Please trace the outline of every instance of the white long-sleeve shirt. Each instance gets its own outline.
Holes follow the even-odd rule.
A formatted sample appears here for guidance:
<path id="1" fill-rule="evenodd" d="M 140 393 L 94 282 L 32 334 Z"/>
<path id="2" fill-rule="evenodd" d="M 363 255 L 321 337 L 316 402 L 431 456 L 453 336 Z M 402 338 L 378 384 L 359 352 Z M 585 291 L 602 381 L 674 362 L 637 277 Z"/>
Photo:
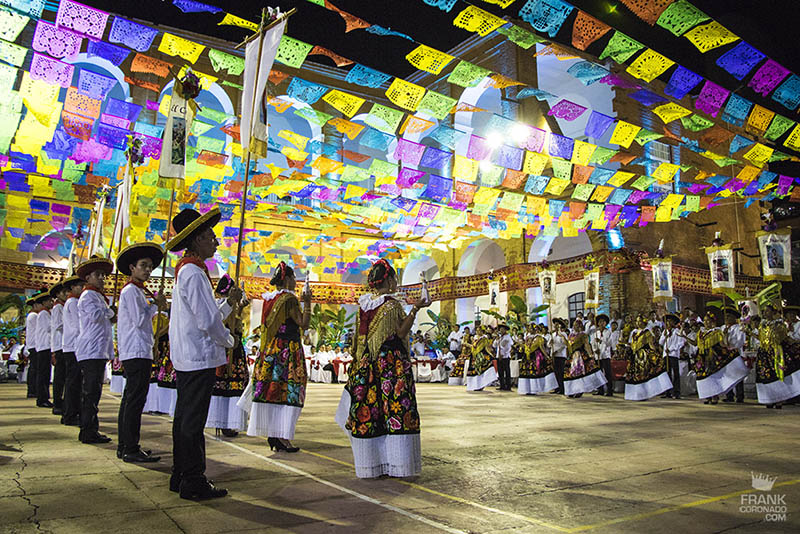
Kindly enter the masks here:
<path id="1" fill-rule="evenodd" d="M 621 330 L 617 329 L 618 330 L 611 330 L 609 333 L 609 346 L 612 351 L 617 349 L 617 347 L 621 338 Z"/>
<path id="2" fill-rule="evenodd" d="M 80 325 L 79 321 L 78 304 L 78 297 L 70 296 L 65 302 L 62 315 L 63 330 L 62 341 L 62 352 L 75 352 L 75 345 L 79 332 Z"/>
<path id="3" fill-rule="evenodd" d="M 461 342 L 462 336 L 461 332 L 451 332 L 448 337 L 449 347 L 450 351 L 461 351 Z"/>
<path id="4" fill-rule="evenodd" d="M 679 328 L 674 328 L 670 330 L 666 330 L 662 333 L 659 341 L 663 348 L 664 355 L 668 357 L 679 358 L 681 353 L 681 350 L 686 342 L 684 338 L 679 335 Z"/>
<path id="5" fill-rule="evenodd" d="M 60 302 L 56 302 L 51 311 L 50 345 L 52 351 L 62 351 L 63 324 L 63 304 Z"/>
<path id="6" fill-rule="evenodd" d="M 36 322 L 38 318 L 38 313 L 31 311 L 26 317 L 26 348 L 29 354 L 32 351 L 36 351 L 36 336 L 37 338 L 36 329 Z"/>
<path id="7" fill-rule="evenodd" d="M 37 350 L 42 351 L 51 350 L 50 328 L 51 320 L 51 316 L 48 310 L 45 309 L 39 312 L 36 323 L 36 344 Z"/>
<path id="8" fill-rule="evenodd" d="M 180 267 L 173 292 L 172 313 L 169 328 L 170 357 L 175 369 L 182 372 L 208 369 L 223 365 L 227 361 L 225 349 L 234 347 L 234 339 L 223 323 L 231 309 L 227 302 L 220 306 L 215 301 L 211 284 L 205 273 L 199 266 L 190 263 Z"/>
<path id="9" fill-rule="evenodd" d="M 502 359 L 511 357 L 511 351 L 513 344 L 513 340 L 511 336 L 507 333 L 498 340 L 496 353 L 498 358 Z"/>
<path id="10" fill-rule="evenodd" d="M 74 347 L 77 361 L 92 360 L 111 360 L 114 356 L 112 330 L 111 323 L 114 313 L 108 305 L 104 296 L 98 291 L 87 286 L 78 300 L 79 332 Z"/>
<path id="11" fill-rule="evenodd" d="M 740 325 L 736 324 L 725 328 L 726 343 L 729 349 L 734 350 L 740 355 L 745 345 L 746 337 Z"/>
<path id="12" fill-rule="evenodd" d="M 567 358 L 567 335 L 563 332 L 553 332 L 550 342 L 551 348 L 551 353 L 553 357 L 560 358 Z"/>
<path id="13" fill-rule="evenodd" d="M 117 334 L 119 358 L 123 361 L 136 358 L 143 359 L 152 359 L 154 342 L 153 319 L 158 311 L 158 305 L 148 302 L 143 290 L 133 283 L 128 283 L 123 288 L 120 294 L 117 327 Z"/>
<path id="14" fill-rule="evenodd" d="M 788 337 L 797 342 L 800 342 L 800 321 L 797 321 L 789 325 L 788 333 Z"/>
<path id="15" fill-rule="evenodd" d="M 591 335 L 591 345 L 595 355 L 596 359 L 611 359 L 611 331 L 607 329 L 597 330 Z"/>

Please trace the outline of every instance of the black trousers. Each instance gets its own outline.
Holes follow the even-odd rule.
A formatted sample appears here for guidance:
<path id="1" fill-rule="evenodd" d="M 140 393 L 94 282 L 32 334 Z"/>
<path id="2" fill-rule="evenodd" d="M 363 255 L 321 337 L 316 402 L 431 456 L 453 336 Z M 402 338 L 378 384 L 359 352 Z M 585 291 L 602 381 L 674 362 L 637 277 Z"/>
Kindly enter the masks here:
<path id="1" fill-rule="evenodd" d="M 65 364 L 65 382 L 62 423 L 70 422 L 78 420 L 80 411 L 82 379 L 82 373 L 75 356 L 75 352 L 63 352 L 62 354 Z"/>
<path id="2" fill-rule="evenodd" d="M 38 362 L 37 351 L 29 348 L 28 361 L 28 372 L 26 377 L 27 387 L 27 396 L 29 397 L 36 396 L 36 372 L 38 368 Z"/>
<path id="3" fill-rule="evenodd" d="M 146 402 L 152 368 L 152 359 L 136 358 L 124 360 L 123 367 L 126 381 L 118 417 L 118 449 L 122 450 L 123 454 L 131 454 L 139 451 L 139 446 L 142 412 L 144 406 Z"/>
<path id="4" fill-rule="evenodd" d="M 322 370 L 331 372 L 332 379 L 332 383 L 338 383 L 338 378 L 333 365 L 331 364 L 333 363 L 328 363 L 322 367 Z"/>
<path id="5" fill-rule="evenodd" d="M 497 363 L 498 377 L 501 390 L 511 390 L 510 358 L 498 358 Z"/>
<path id="6" fill-rule="evenodd" d="M 613 377 L 611 364 L 611 360 L 612 359 L 608 358 L 598 360 L 601 369 L 607 380 L 607 384 L 599 389 L 602 392 L 606 394 L 613 394 Z"/>
<path id="7" fill-rule="evenodd" d="M 47 350 L 37 351 L 37 358 L 38 362 L 37 366 L 36 383 L 37 406 L 49 401 L 50 397 L 51 362 L 51 353 L 49 349 Z"/>
<path id="8" fill-rule="evenodd" d="M 54 408 L 63 410 L 64 393 L 66 378 L 66 363 L 62 350 L 54 351 L 55 365 L 53 379 L 53 400 Z"/>
<path id="9" fill-rule="evenodd" d="M 735 400 L 739 402 L 744 402 L 744 380 L 741 380 L 735 387 L 728 391 L 725 397 L 729 400 L 734 400 L 734 392 L 735 394 Z"/>
<path id="10" fill-rule="evenodd" d="M 558 392 L 562 394 L 564 393 L 564 373 L 566 358 L 554 357 L 554 369 L 556 377 L 558 384 Z"/>
<path id="11" fill-rule="evenodd" d="M 676 357 L 668 357 L 668 375 L 671 381 L 673 386 L 671 390 L 671 394 L 676 397 L 679 397 L 681 395 L 680 384 L 680 359 Z"/>
<path id="12" fill-rule="evenodd" d="M 189 484 L 202 484 L 205 480 L 206 463 L 204 429 L 216 377 L 215 368 L 185 372 L 177 370 L 177 399 L 173 424 L 173 476 Z"/>
<path id="13" fill-rule="evenodd" d="M 106 359 L 91 359 L 78 362 L 81 369 L 82 377 L 80 419 L 80 427 L 79 440 L 88 439 L 99 433 L 99 422 L 98 417 L 99 403 L 102 392 L 103 379 L 106 363 Z"/>

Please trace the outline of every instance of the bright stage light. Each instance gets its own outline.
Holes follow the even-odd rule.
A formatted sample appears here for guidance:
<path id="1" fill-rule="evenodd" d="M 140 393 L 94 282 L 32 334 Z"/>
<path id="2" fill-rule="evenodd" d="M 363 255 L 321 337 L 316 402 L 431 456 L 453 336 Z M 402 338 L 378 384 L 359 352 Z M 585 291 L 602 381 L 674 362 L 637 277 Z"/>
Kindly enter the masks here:
<path id="1" fill-rule="evenodd" d="M 521 142 L 526 140 L 530 134 L 530 130 L 528 126 L 521 124 L 515 124 L 511 130 L 511 135 L 513 139 L 517 142 Z"/>
<path id="2" fill-rule="evenodd" d="M 504 139 L 502 135 L 496 132 L 492 132 L 487 136 L 486 140 L 486 144 L 493 149 L 499 148 L 502 144 L 503 146 Z"/>

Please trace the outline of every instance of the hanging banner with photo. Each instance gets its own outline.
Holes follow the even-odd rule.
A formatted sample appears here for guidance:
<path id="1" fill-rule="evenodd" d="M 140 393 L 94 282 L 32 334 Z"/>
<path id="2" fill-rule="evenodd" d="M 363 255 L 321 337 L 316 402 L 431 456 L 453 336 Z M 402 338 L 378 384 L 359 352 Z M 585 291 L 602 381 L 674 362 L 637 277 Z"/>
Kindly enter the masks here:
<path id="1" fill-rule="evenodd" d="M 765 231 L 760 231 L 756 233 L 761 258 L 763 277 L 765 281 L 791 281 L 791 228 L 788 227 L 769 232 Z"/>
<path id="2" fill-rule="evenodd" d="M 585 301 L 584 305 L 586 309 L 597 308 L 600 300 L 599 295 L 599 269 L 595 269 L 584 273 L 584 289 Z"/>
<path id="3" fill-rule="evenodd" d="M 723 293 L 725 289 L 733 289 L 735 286 L 735 279 L 733 255 L 732 244 L 727 245 L 706 247 L 705 250 L 707 254 L 711 278 L 711 288 L 713 293 Z"/>
<path id="4" fill-rule="evenodd" d="M 542 303 L 556 303 L 556 280 L 557 274 L 555 270 L 543 270 L 538 273 L 542 297 Z"/>
<path id="5" fill-rule="evenodd" d="M 654 258 L 650 260 L 652 268 L 653 282 L 653 302 L 666 302 L 672 300 L 673 296 L 672 269 L 672 258 Z"/>
<path id="6" fill-rule="evenodd" d="M 194 116 L 194 109 L 177 89 L 180 83 L 176 80 L 173 89 L 166 126 L 163 135 L 163 147 L 160 159 L 159 176 L 173 178 L 184 178 L 186 162 L 186 144 Z"/>
<path id="7" fill-rule="evenodd" d="M 500 292 L 500 282 L 495 280 L 491 280 L 488 282 L 488 286 L 490 301 L 489 305 L 490 309 L 496 308 L 500 305 L 498 303 L 498 299 Z"/>

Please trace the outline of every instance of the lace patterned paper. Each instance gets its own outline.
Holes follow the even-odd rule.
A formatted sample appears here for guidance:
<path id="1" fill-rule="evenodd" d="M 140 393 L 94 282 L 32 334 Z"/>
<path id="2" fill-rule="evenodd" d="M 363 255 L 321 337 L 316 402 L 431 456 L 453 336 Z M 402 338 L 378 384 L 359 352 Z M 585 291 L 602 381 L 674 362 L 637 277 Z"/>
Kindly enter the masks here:
<path id="1" fill-rule="evenodd" d="M 241 27 L 250 30 L 254 32 L 258 31 L 259 25 L 255 23 L 229 13 L 226 13 L 224 17 L 217 25 L 227 25 Z"/>
<path id="2" fill-rule="evenodd" d="M 743 154 L 743 158 L 752 163 L 755 167 L 762 168 L 766 165 L 775 150 L 760 143 L 756 143 L 747 153 Z"/>
<path id="3" fill-rule="evenodd" d="M 572 138 L 553 133 L 551 133 L 550 136 L 548 152 L 551 157 L 558 157 L 569 161 L 572 157 L 574 141 Z"/>
<path id="4" fill-rule="evenodd" d="M 621 0 L 634 14 L 652 26 L 654 25 L 664 10 L 676 0 Z"/>
<path id="5" fill-rule="evenodd" d="M 709 17 L 686 0 L 678 0 L 668 6 L 658 18 L 657 23 L 661 27 L 666 29 L 676 36 L 680 36 L 693 27 L 711 18 Z"/>
<path id="6" fill-rule="evenodd" d="M 450 112 L 457 103 L 456 99 L 431 91 L 427 91 L 417 107 L 418 112 L 425 112 L 442 121 Z"/>
<path id="7" fill-rule="evenodd" d="M 10 42 L 0 41 L 0 60 L 20 68 L 24 62 L 27 55 L 28 49 Z"/>
<path id="8" fill-rule="evenodd" d="M 34 18 L 40 18 L 44 9 L 45 4 L 45 0 L 0 0 L 0 4 L 8 6 L 13 9 L 24 14 Z"/>
<path id="9" fill-rule="evenodd" d="M 637 78 L 642 79 L 649 83 L 663 73 L 675 63 L 673 61 L 651 49 L 646 49 L 625 71 Z"/>
<path id="10" fill-rule="evenodd" d="M 791 149 L 796 151 L 800 150 L 800 125 L 796 125 L 784 143 L 784 145 Z"/>
<path id="11" fill-rule="evenodd" d="M 766 96 L 785 78 L 789 75 L 789 69 L 782 66 L 775 61 L 768 59 L 755 73 L 747 85 L 752 88 L 757 93 L 761 93 L 762 96 Z"/>
<path id="12" fill-rule="evenodd" d="M 700 131 L 712 127 L 714 122 L 693 113 L 690 117 L 681 117 L 681 122 L 684 128 L 694 132 Z"/>
<path id="13" fill-rule="evenodd" d="M 528 127 L 528 134 L 525 139 L 519 142 L 519 146 L 527 151 L 540 152 L 543 150 L 547 135 L 547 132 L 538 128 L 532 127 Z"/>
<path id="14" fill-rule="evenodd" d="M 400 138 L 395 149 L 393 157 L 404 164 L 414 167 L 418 167 L 426 147 L 424 145 L 406 140 L 407 139 Z"/>
<path id="15" fill-rule="evenodd" d="M 592 156 L 597 147 L 596 145 L 575 139 L 571 161 L 576 164 L 587 166 Z"/>
<path id="16" fill-rule="evenodd" d="M 42 80 L 35 79 L 31 74 L 23 71 L 19 94 L 22 99 L 35 100 L 45 103 L 55 102 L 59 98 L 60 87 L 59 85 L 48 83 Z M 16 77 L 16 69 L 8 67 L 14 71 Z"/>
<path id="17" fill-rule="evenodd" d="M 129 130 L 131 122 L 125 119 L 102 113 L 100 119 L 102 123 L 124 129 Z M 200 123 L 200 121 L 194 121 L 192 125 Z"/>
<path id="18" fill-rule="evenodd" d="M 388 99 L 399 107 L 412 111 L 417 109 L 426 91 L 424 87 L 405 81 L 396 77 L 386 92 Z"/>
<path id="19" fill-rule="evenodd" d="M 102 101 L 94 99 L 79 93 L 77 88 L 73 87 L 68 87 L 64 104 L 64 109 L 70 112 L 94 119 L 99 118 Z"/>
<path id="20" fill-rule="evenodd" d="M 555 117 L 564 119 L 568 121 L 572 121 L 578 118 L 585 112 L 587 108 L 583 106 L 564 99 L 562 99 L 549 110 L 547 114 Z"/>
<path id="21" fill-rule="evenodd" d="M 465 132 L 451 128 L 447 126 L 440 124 L 436 129 L 431 132 L 430 137 L 441 145 L 451 150 L 455 150 L 455 148 L 460 139 L 465 135 Z"/>
<path id="22" fill-rule="evenodd" d="M 432 147 L 427 147 L 418 166 L 432 168 L 441 171 L 446 168 L 452 157 L 452 153 Z"/>
<path id="23" fill-rule="evenodd" d="M 503 167 L 485 162 L 480 165 L 479 172 L 481 186 L 495 187 L 499 185 L 502 181 L 505 170 Z"/>
<path id="24" fill-rule="evenodd" d="M 60 59 L 73 57 L 79 53 L 84 39 L 77 34 L 68 30 L 59 29 L 54 25 L 40 19 L 37 23 L 32 43 L 33 49 L 39 52 L 43 52 Z"/>
<path id="25" fill-rule="evenodd" d="M 436 123 L 420 117 L 409 115 L 407 115 L 400 128 L 399 133 L 401 135 L 405 133 L 413 134 L 420 133 L 434 126 Z"/>
<path id="26" fill-rule="evenodd" d="M 691 30 L 684 35 L 701 53 L 705 53 L 713 49 L 738 40 L 740 38 L 715 21 L 709 23 L 695 28 Z"/>
<path id="27" fill-rule="evenodd" d="M 108 13 L 90 7 L 70 0 L 60 0 L 55 23 L 57 27 L 67 29 L 96 40 L 100 40 L 103 36 L 109 15 Z"/>
<path id="28" fill-rule="evenodd" d="M 740 127 L 743 126 L 745 120 L 753 104 L 753 103 L 734 93 L 730 95 L 722 116 L 722 120 Z"/>
<path id="29" fill-rule="evenodd" d="M 567 69 L 567 73 L 579 80 L 583 85 L 588 86 L 607 77 L 609 73 L 605 68 L 588 61 L 579 61 Z"/>
<path id="30" fill-rule="evenodd" d="M 160 44 L 158 50 L 163 53 L 172 56 L 179 56 L 193 64 L 195 63 L 205 48 L 205 46 L 169 33 L 164 33 Z"/>
<path id="31" fill-rule="evenodd" d="M 124 150 L 127 146 L 127 140 L 128 136 L 131 132 L 128 130 L 101 123 L 98 124 L 96 138 L 98 142 L 104 145 L 121 150 Z"/>
<path id="32" fill-rule="evenodd" d="M 599 58 L 601 60 L 609 57 L 617 63 L 623 63 L 644 47 L 641 43 L 619 31 L 615 31 Z"/>
<path id="33" fill-rule="evenodd" d="M 143 54 L 137 53 L 131 63 L 130 68 L 131 72 L 144 73 L 151 73 L 163 78 L 168 76 L 170 71 L 172 64 Z"/>
<path id="34" fill-rule="evenodd" d="M 443 11 L 449 13 L 457 2 L 459 0 L 422 0 L 427 4 L 434 7 L 437 7 Z"/>
<path id="35" fill-rule="evenodd" d="M 288 66 L 295 68 L 300 68 L 313 47 L 312 45 L 290 37 L 284 34 L 282 37 L 275 60 Z"/>
<path id="36" fill-rule="evenodd" d="M 102 160 L 106 160 L 110 158 L 112 153 L 112 148 L 99 143 L 92 139 L 90 139 L 77 144 L 72 156 L 69 158 L 78 163 L 90 162 L 97 163 Z"/>
<path id="37" fill-rule="evenodd" d="M 34 53 L 31 63 L 30 70 L 30 75 L 32 79 L 45 81 L 49 84 L 58 85 L 65 88 L 70 86 L 73 78 L 74 70 L 74 66 L 70 64 L 59 61 L 38 53 Z"/>
<path id="38" fill-rule="evenodd" d="M 476 87 L 491 71 L 468 62 L 461 60 L 448 77 L 448 82 L 463 87 Z"/>
<path id="39" fill-rule="evenodd" d="M 490 154 L 492 149 L 486 142 L 485 138 L 473 134 L 470 137 L 466 157 L 475 160 L 485 160 Z"/>
<path id="40" fill-rule="evenodd" d="M 10 42 L 14 42 L 30 20 L 30 18 L 21 14 L 5 10 L 0 10 L 0 38 Z"/>
<path id="41" fill-rule="evenodd" d="M 525 155 L 525 159 L 523 163 L 522 172 L 533 175 L 537 175 L 541 174 L 548 164 L 550 160 L 549 156 L 538 152 L 527 151 Z"/>
<path id="42" fill-rule="evenodd" d="M 95 99 L 104 100 L 110 91 L 115 87 L 118 82 L 116 78 L 109 77 L 83 68 L 79 73 L 79 77 L 77 86 L 80 93 Z"/>
<path id="43" fill-rule="evenodd" d="M 405 57 L 412 65 L 419 69 L 436 75 L 440 74 L 441 71 L 454 57 L 424 45 L 420 45 Z"/>
<path id="44" fill-rule="evenodd" d="M 122 44 L 140 52 L 146 52 L 150 47 L 154 38 L 159 34 L 158 30 L 115 16 L 108 38 L 109 42 Z"/>
<path id="45" fill-rule="evenodd" d="M 579 10 L 573 26 L 572 39 L 572 45 L 581 50 L 586 50 L 587 47 L 610 31 L 611 27 L 584 12 Z"/>
<path id="46" fill-rule="evenodd" d="M 747 118 L 747 129 L 748 131 L 757 135 L 763 135 L 769 126 L 775 115 L 775 113 L 759 105 L 755 105 Z"/>
<path id="47" fill-rule="evenodd" d="M 506 36 L 511 41 L 518 46 L 526 50 L 530 49 L 532 47 L 537 43 L 544 41 L 545 39 L 516 25 L 510 24 L 510 25 L 498 28 L 497 32 Z"/>
<path id="48" fill-rule="evenodd" d="M 494 160 L 497 165 L 509 169 L 519 171 L 522 167 L 525 151 L 519 148 L 507 145 L 503 145 L 498 150 L 495 156 Z"/>
<path id="49" fill-rule="evenodd" d="M 287 90 L 287 95 L 291 97 L 311 105 L 317 102 L 329 89 L 325 86 L 304 80 L 298 77 L 295 77 L 290 84 Z"/>
<path id="50" fill-rule="evenodd" d="M 90 57 L 99 57 L 107 60 L 116 66 L 118 66 L 127 58 L 130 53 L 130 51 L 124 48 L 100 41 L 90 41 L 88 43 L 87 52 Z"/>
<path id="51" fill-rule="evenodd" d="M 453 177 L 463 181 L 474 182 L 477 178 L 480 165 L 479 161 L 464 157 L 456 154 L 454 160 L 452 173 Z"/>
<path id="52" fill-rule="evenodd" d="M 344 81 L 362 86 L 374 88 L 378 88 L 392 77 L 383 73 L 360 64 L 356 64 L 348 73 Z"/>
<path id="53" fill-rule="evenodd" d="M 795 110 L 800 104 L 800 77 L 794 74 L 792 74 L 776 89 L 771 98 L 785 107 L 791 110 Z"/>
<path id="54" fill-rule="evenodd" d="M 679 65 L 675 70 L 672 75 L 669 82 L 665 88 L 664 93 L 677 99 L 681 99 L 699 84 L 704 78 L 696 74 L 683 66 Z"/>
<path id="55" fill-rule="evenodd" d="M 705 112 L 713 117 L 716 117 L 721 107 L 731 92 L 712 82 L 707 80 L 700 93 L 695 103 L 695 108 Z"/>
<path id="56" fill-rule="evenodd" d="M 325 0 L 325 4 L 324 7 L 339 14 L 345 22 L 346 26 L 345 33 L 359 29 L 367 28 L 372 25 L 356 16 L 342 10 L 333 5 L 329 0 Z"/>
<path id="57" fill-rule="evenodd" d="M 241 75 L 244 69 L 244 59 L 240 57 L 235 56 L 210 48 L 208 51 L 208 55 L 215 72 L 225 71 L 232 76 L 237 76 Z"/>
<path id="58" fill-rule="evenodd" d="M 527 0 L 526 4 L 522 7 L 519 13 L 520 18 L 527 22 L 537 31 L 541 33 L 547 33 L 551 38 L 555 36 L 567 18 L 575 8 L 573 6 L 561 0 Z"/>
<path id="59" fill-rule="evenodd" d="M 333 89 L 323 96 L 323 100 L 347 117 L 350 118 L 354 115 L 363 104 L 365 100 L 359 97 Z"/>
<path id="60" fill-rule="evenodd" d="M 728 72 L 738 80 L 741 80 L 766 56 L 742 40 L 733 48 L 718 58 L 716 64 Z"/>
<path id="61" fill-rule="evenodd" d="M 491 86 L 498 89 L 506 89 L 506 88 L 518 85 L 523 85 L 523 83 L 510 78 L 498 73 L 492 73 L 489 77 L 491 82 Z"/>
<path id="62" fill-rule="evenodd" d="M 223 12 L 223 10 L 217 7 L 192 0 L 173 0 L 173 4 L 184 13 L 191 13 L 208 12 L 213 14 L 217 14 Z"/>
<path id="63" fill-rule="evenodd" d="M 448 203 L 452 195 L 453 180 L 451 179 L 432 174 L 431 174 L 426 188 L 423 193 L 422 196 L 431 200 L 442 203 Z"/>
<path id="64" fill-rule="evenodd" d="M 796 123 L 792 120 L 781 115 L 776 115 L 764 135 L 767 139 L 774 142 L 790 128 Z"/>
<path id="65" fill-rule="evenodd" d="M 641 127 L 622 121 L 618 121 L 613 133 L 609 142 L 613 144 L 617 144 L 626 148 L 628 148 L 635 137 L 641 128 Z"/>
<path id="66" fill-rule="evenodd" d="M 507 23 L 505 20 L 475 6 L 470 5 L 456 16 L 453 22 L 453 25 L 471 32 L 477 33 L 481 36 L 485 36 L 491 33 Z"/>
<path id="67" fill-rule="evenodd" d="M 136 134 L 135 137 L 143 141 L 142 150 L 143 157 L 149 157 L 159 159 L 162 151 L 162 138 L 154 137 L 142 134 Z"/>
<path id="68" fill-rule="evenodd" d="M 403 117 L 403 112 L 378 104 L 374 104 L 371 110 L 365 119 L 366 124 L 382 132 L 389 134 L 394 134 Z"/>
<path id="69" fill-rule="evenodd" d="M 131 122 L 135 122 L 141 112 L 142 106 L 113 98 L 109 98 L 106 106 L 105 113 L 125 119 Z"/>
<path id="70" fill-rule="evenodd" d="M 586 126 L 585 129 L 585 136 L 593 138 L 602 138 L 609 126 L 614 122 L 613 118 L 605 115 L 596 111 L 592 111 Z"/>
<path id="71" fill-rule="evenodd" d="M 300 109 L 295 110 L 294 114 L 304 118 L 310 122 L 319 126 L 324 126 L 327 122 L 333 118 L 333 116 L 329 114 L 316 110 L 310 107 L 305 107 Z"/>
<path id="72" fill-rule="evenodd" d="M 333 61 L 337 67 L 343 67 L 351 65 L 355 62 L 335 53 L 328 49 L 317 45 L 315 45 L 312 49 L 309 55 L 321 55 L 327 57 Z M 242 70 L 244 67 L 243 58 L 242 60 Z M 241 59 L 240 57 L 235 59 Z"/>
<path id="73" fill-rule="evenodd" d="M 647 107 L 651 106 L 658 103 L 666 101 L 666 99 L 660 96 L 645 89 L 641 89 L 637 91 L 628 95 L 631 98 L 639 102 L 643 105 Z"/>

